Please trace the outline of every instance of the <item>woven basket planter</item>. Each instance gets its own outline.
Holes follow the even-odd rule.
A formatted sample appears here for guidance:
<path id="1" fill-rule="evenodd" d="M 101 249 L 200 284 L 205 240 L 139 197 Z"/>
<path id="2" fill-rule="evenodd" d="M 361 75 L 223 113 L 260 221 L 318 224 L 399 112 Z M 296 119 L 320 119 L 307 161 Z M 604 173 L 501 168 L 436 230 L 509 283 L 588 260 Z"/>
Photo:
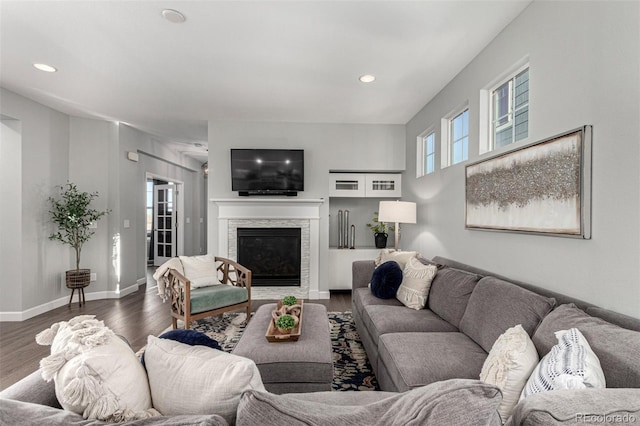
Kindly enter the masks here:
<path id="1" fill-rule="evenodd" d="M 66 271 L 66 286 L 71 289 L 82 288 L 87 287 L 90 283 L 90 275 L 91 277 L 90 269 L 79 269 L 77 270 L 70 270 Z"/>

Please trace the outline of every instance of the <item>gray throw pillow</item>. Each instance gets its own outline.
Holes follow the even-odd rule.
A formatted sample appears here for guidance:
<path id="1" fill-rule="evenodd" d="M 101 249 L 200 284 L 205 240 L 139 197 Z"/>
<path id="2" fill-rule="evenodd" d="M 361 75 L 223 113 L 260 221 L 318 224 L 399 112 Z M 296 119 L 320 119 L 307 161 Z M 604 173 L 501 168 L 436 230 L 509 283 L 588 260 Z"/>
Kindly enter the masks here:
<path id="1" fill-rule="evenodd" d="M 438 271 L 431 284 L 428 300 L 428 305 L 429 309 L 448 322 L 459 329 L 461 319 L 464 314 L 470 297 L 477 283 L 482 277 L 476 274 L 448 267 L 444 267 Z"/>
<path id="2" fill-rule="evenodd" d="M 555 299 L 545 297 L 506 281 L 493 277 L 484 277 L 477 284 L 470 297 L 464 314 L 460 322 L 459 329 L 482 347 L 485 351 L 489 352 L 497 338 L 509 328 L 520 324 L 530 337 L 542 320 L 555 307 Z"/>
<path id="3" fill-rule="evenodd" d="M 365 405 L 343 406 L 298 400 L 292 397 L 255 391 L 244 391 L 239 405 L 236 422 L 236 426 L 273 425 L 339 425 L 343 426 L 366 425 L 398 425 L 417 424 L 502 425 L 497 410 L 501 400 L 501 394 L 497 387 L 483 383 L 477 380 L 461 379 L 455 379 L 438 382 L 403 393 L 399 393 L 382 400 Z"/>
<path id="4" fill-rule="evenodd" d="M 640 388 L 640 382 L 640 339 L 640 332 L 626 329 L 612 324 L 600 318 L 590 316 L 573 304 L 564 304 L 555 309 L 545 317 L 532 337 L 540 357 L 545 356 L 557 342 L 555 332 L 572 328 L 577 328 L 585 337 L 593 351 L 599 359 L 605 375 L 607 387 L 616 388 Z"/>

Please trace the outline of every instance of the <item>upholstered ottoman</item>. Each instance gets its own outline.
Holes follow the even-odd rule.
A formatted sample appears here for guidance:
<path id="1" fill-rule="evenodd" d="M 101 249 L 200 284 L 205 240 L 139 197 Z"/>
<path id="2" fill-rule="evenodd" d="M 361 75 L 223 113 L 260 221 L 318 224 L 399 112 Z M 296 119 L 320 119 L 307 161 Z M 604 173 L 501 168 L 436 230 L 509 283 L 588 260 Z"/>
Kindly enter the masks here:
<path id="1" fill-rule="evenodd" d="M 302 330 L 298 341 L 268 342 L 265 337 L 271 314 L 277 304 L 269 304 L 261 306 L 255 313 L 233 351 L 234 354 L 252 359 L 256 364 L 260 372 L 265 388 L 270 392 L 279 394 L 284 393 L 325 391 L 330 390 L 333 378 L 333 364 L 329 322 L 325 305 L 305 303 L 303 309 Z"/>

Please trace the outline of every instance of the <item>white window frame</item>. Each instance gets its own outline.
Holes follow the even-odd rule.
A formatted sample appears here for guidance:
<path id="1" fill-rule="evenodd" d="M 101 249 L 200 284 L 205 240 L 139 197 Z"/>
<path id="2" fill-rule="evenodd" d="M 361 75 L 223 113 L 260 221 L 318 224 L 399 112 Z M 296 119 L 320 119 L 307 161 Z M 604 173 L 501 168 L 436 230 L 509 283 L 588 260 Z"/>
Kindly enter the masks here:
<path id="1" fill-rule="evenodd" d="M 422 132 L 417 138 L 416 153 L 416 177 L 418 178 L 435 172 L 436 161 L 435 163 L 436 155 L 436 138 L 435 125 Z M 428 152 L 427 147 L 427 140 L 429 137 L 433 137 L 433 148 L 432 152 Z M 429 156 L 432 164 L 432 170 L 428 172 L 427 168 L 429 161 Z"/>
<path id="2" fill-rule="evenodd" d="M 531 93 L 531 70 L 528 56 L 520 60 L 506 71 L 486 85 L 480 92 L 480 97 L 479 114 L 480 118 L 479 125 L 479 153 L 482 154 L 493 151 L 504 147 L 495 147 L 493 123 L 493 102 L 492 95 L 494 91 L 504 84 L 511 81 L 524 70 L 529 69 L 529 93 Z M 529 136 L 511 143 L 520 143 L 528 140 Z M 528 136 L 531 132 L 530 121 L 529 119 L 528 130 Z M 530 113 L 530 101 L 528 101 L 527 106 Z"/>
<path id="3" fill-rule="evenodd" d="M 146 188 L 145 211 L 146 214 L 145 219 L 145 231 L 147 235 L 153 232 L 153 196 L 154 192 L 153 188 L 154 184 L 153 181 L 146 180 Z"/>
<path id="4" fill-rule="evenodd" d="M 470 111 L 469 104 L 467 101 L 465 104 L 455 109 L 450 113 L 441 119 L 441 168 L 449 167 L 455 164 L 463 163 L 469 159 L 469 145 L 470 123 Z M 467 157 L 457 163 L 453 163 L 453 150 L 452 131 L 453 120 L 466 111 L 468 113 L 467 134 L 466 133 L 467 143 Z"/>

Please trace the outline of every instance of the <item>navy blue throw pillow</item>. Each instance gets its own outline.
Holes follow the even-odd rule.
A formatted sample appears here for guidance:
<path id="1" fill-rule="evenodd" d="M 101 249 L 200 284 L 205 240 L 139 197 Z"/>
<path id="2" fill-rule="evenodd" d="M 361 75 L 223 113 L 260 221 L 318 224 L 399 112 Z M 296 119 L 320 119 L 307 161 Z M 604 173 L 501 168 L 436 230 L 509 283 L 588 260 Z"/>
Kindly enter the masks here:
<path id="1" fill-rule="evenodd" d="M 193 346 L 198 345 L 205 346 L 216 349 L 222 350 L 217 341 L 211 338 L 205 334 L 191 329 L 178 329 L 174 330 L 171 330 L 160 335 L 159 338 L 167 339 Z M 144 352 L 141 357 L 141 361 L 144 367 Z"/>
<path id="2" fill-rule="evenodd" d="M 211 338 L 204 333 L 189 329 L 177 329 L 175 330 L 171 330 L 160 335 L 159 338 L 167 339 L 176 341 L 193 346 L 200 345 L 210 347 L 215 349 L 222 350 L 217 341 Z"/>
<path id="3" fill-rule="evenodd" d="M 396 293 L 402 282 L 403 278 L 403 273 L 398 263 L 394 261 L 388 261 L 379 265 L 374 271 L 371 281 L 371 290 L 373 295 L 382 299 L 389 299 L 395 297 Z"/>

